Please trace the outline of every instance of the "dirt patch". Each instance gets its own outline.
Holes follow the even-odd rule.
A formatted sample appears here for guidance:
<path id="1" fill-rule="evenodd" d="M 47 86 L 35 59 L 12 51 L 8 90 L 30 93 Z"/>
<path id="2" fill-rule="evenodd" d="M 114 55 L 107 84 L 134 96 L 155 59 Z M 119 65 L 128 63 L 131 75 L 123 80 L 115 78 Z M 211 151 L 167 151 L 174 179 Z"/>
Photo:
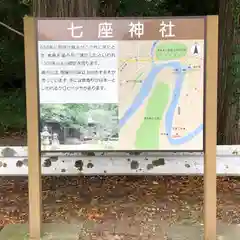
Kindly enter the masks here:
<path id="1" fill-rule="evenodd" d="M 83 223 L 87 226 L 82 229 L 88 229 L 88 234 L 93 235 L 105 234 L 106 236 L 115 234 L 122 237 L 120 239 L 139 239 L 139 235 L 144 239 L 156 239 L 152 236 L 157 236 L 159 240 L 164 234 L 166 227 L 175 223 L 187 225 L 201 225 L 203 222 L 203 177 L 107 177 L 103 178 L 79 177 L 43 177 L 43 218 L 45 223 L 72 223 L 76 224 Z M 2 226 L 11 223 L 23 223 L 28 221 L 28 190 L 27 179 L 22 177 L 9 178 L 3 177 L 0 180 L 0 217 Z M 240 224 L 240 181 L 236 178 L 230 178 L 222 177 L 218 179 L 218 219 L 222 222 Z"/>

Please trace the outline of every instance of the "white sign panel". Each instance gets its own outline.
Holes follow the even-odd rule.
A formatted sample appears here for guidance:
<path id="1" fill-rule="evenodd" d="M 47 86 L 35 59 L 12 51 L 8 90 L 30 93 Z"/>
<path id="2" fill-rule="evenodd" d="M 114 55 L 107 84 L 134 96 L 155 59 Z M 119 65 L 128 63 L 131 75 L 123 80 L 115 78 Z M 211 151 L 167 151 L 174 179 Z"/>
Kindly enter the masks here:
<path id="1" fill-rule="evenodd" d="M 58 41 L 38 41 L 39 73 L 39 79 L 40 101 L 42 103 L 60 104 L 69 103 L 118 103 L 118 98 L 118 47 L 117 42 L 104 42 L 88 41 L 84 42 Z"/>
<path id="2" fill-rule="evenodd" d="M 106 21 L 98 20 L 38 20 L 38 56 L 41 144 L 42 150 L 51 151 L 90 151 L 204 151 L 204 88 L 205 18 L 182 19 L 174 18 L 172 19 L 138 19 L 110 20 Z"/>

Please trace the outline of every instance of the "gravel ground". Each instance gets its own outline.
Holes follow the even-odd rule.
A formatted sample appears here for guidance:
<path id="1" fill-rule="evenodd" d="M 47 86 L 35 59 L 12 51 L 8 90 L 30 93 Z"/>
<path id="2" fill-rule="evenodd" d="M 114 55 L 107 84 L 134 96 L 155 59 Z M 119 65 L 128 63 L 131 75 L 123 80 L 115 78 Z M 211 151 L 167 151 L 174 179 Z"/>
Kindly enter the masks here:
<path id="1" fill-rule="evenodd" d="M 96 239 L 92 236 L 100 235 L 103 237 L 98 239 L 163 239 L 165 228 L 174 223 L 179 223 L 187 225 L 199 225 L 203 223 L 203 177 L 115 177 L 94 178 L 86 177 L 43 177 L 43 218 L 45 223 L 71 223 L 84 225 L 81 235 L 88 234 L 92 237 L 83 239 Z M 28 221 L 28 192 L 27 179 L 22 177 L 9 178 L 0 177 L 0 226 L 11 223 L 23 223 Z M 218 219 L 222 222 L 240 224 L 240 179 L 222 177 L 218 179 Z"/>

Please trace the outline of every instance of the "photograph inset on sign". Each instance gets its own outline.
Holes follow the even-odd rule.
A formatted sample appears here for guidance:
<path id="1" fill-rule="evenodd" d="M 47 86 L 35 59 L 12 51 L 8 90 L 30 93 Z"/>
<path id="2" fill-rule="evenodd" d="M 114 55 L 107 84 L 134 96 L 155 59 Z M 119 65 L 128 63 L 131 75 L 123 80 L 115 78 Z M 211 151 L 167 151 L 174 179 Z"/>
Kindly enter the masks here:
<path id="1" fill-rule="evenodd" d="M 109 103 L 105 104 L 40 104 L 40 133 L 42 150 L 58 150 L 61 146 L 61 149 L 70 150 L 72 149 L 66 149 L 62 146 L 74 147 L 74 149 L 84 150 L 95 149 L 112 149 L 118 142 L 119 135 L 118 132 L 118 105 Z"/>

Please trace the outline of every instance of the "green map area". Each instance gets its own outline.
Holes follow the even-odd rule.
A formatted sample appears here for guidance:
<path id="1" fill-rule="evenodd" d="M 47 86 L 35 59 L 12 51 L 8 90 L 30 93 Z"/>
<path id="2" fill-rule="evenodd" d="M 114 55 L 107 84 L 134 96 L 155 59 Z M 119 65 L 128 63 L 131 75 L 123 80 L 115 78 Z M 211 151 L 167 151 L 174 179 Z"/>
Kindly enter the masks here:
<path id="1" fill-rule="evenodd" d="M 168 100 L 170 96 L 170 90 L 168 85 L 163 83 L 158 83 L 153 92 L 152 95 L 149 100 L 146 109 L 145 117 L 143 122 L 136 132 L 136 141 L 135 145 L 137 149 L 157 149 L 159 145 L 159 126 L 161 121 L 163 117 L 164 112 L 168 103 Z M 148 119 L 153 119 L 153 121 L 152 121 Z"/>

